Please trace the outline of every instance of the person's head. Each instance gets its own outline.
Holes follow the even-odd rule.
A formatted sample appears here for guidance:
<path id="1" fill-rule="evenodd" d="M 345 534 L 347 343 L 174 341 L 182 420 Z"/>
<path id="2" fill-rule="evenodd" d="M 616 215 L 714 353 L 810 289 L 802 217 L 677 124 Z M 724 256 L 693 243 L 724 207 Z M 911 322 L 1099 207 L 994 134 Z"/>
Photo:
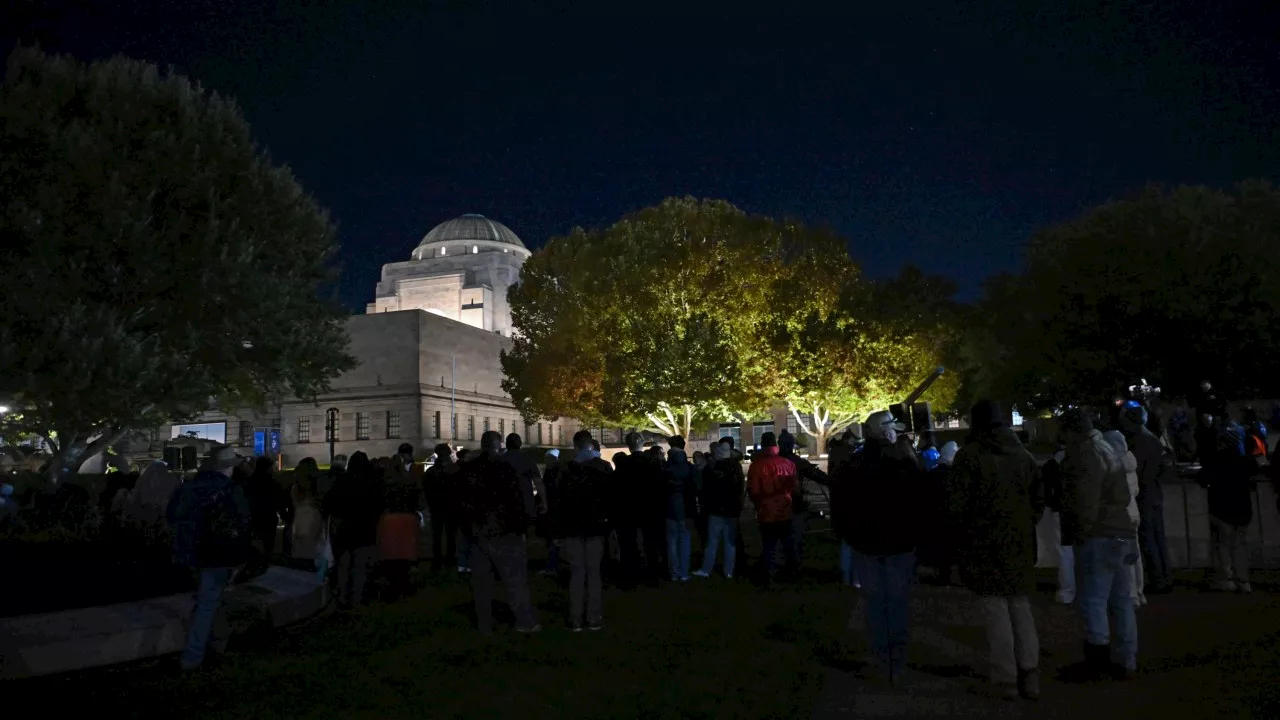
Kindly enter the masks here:
<path id="1" fill-rule="evenodd" d="M 331 469 L 340 471 L 345 469 L 348 463 L 348 457 L 344 454 L 339 454 L 334 456 L 334 457 L 330 464 Z"/>
<path id="2" fill-rule="evenodd" d="M 1087 435 L 1093 431 L 1094 425 L 1090 414 L 1082 409 L 1073 408 L 1064 412 L 1058 421 L 1063 440 L 1069 443 Z"/>
<path id="3" fill-rule="evenodd" d="M 683 436 L 677 435 L 668 437 L 667 441 L 670 448 L 674 449 L 685 450 L 686 442 Z"/>
<path id="4" fill-rule="evenodd" d="M 559 450 L 554 448 L 547 451 L 544 458 L 544 464 L 548 465 L 548 466 L 557 464 L 559 461 Z"/>
<path id="5" fill-rule="evenodd" d="M 1212 389 L 1212 385 L 1209 381 L 1205 380 L 1200 385 L 1201 390 L 1207 393 Z"/>
<path id="6" fill-rule="evenodd" d="M 502 448 L 502 435 L 496 431 L 489 430 L 483 433 L 481 437 L 481 451 L 487 454 L 496 454 L 500 452 Z M 511 435 L 516 438 L 517 443 L 514 449 L 519 449 L 519 439 L 518 435 Z M 462 451 L 458 451 L 461 460 Z M 507 442 L 510 443 L 510 438 Z M 508 447 L 511 447 L 509 443 Z"/>
<path id="7" fill-rule="evenodd" d="M 985 432 L 1001 428 L 1005 423 L 1002 409 L 993 401 L 986 398 L 977 402 L 972 408 L 970 414 L 970 427 L 976 432 Z"/>
<path id="8" fill-rule="evenodd" d="M 956 455 L 959 449 L 957 443 L 952 440 L 942 445 L 939 451 L 939 463 L 943 465 L 949 465 L 953 464 Z"/>
<path id="9" fill-rule="evenodd" d="M 366 453 L 362 451 L 357 451 L 350 456 L 347 465 L 347 470 L 349 475 L 359 478 L 372 476 L 374 469 L 373 465 Z"/>
<path id="10" fill-rule="evenodd" d="M 639 452 L 643 449 L 644 441 L 643 436 L 638 432 L 633 431 L 626 434 L 624 440 L 628 449 L 634 453 Z"/>
<path id="11" fill-rule="evenodd" d="M 776 447 L 778 446 L 777 437 L 773 432 L 769 431 L 770 432 L 764 432 L 761 436 L 760 444 L 762 448 Z"/>
<path id="12" fill-rule="evenodd" d="M 407 462 L 411 462 L 414 455 L 414 450 L 411 444 L 407 443 L 402 443 L 398 449 L 397 454 Z"/>
<path id="13" fill-rule="evenodd" d="M 219 473 L 230 477 L 235 469 L 241 464 L 241 458 L 236 454 L 235 449 L 227 445 L 221 445 L 211 449 L 204 463 L 206 470 Z"/>
<path id="14" fill-rule="evenodd" d="M 716 461 L 727 460 L 731 459 L 732 455 L 732 448 L 730 444 L 722 442 L 717 442 L 712 444 L 711 449 L 712 458 Z"/>
<path id="15" fill-rule="evenodd" d="M 784 428 L 777 437 L 777 444 L 781 452 L 788 453 L 795 449 L 796 443 L 796 437 Z"/>
<path id="16" fill-rule="evenodd" d="M 438 464 L 447 464 L 453 461 L 453 449 L 451 445 L 447 443 L 440 443 L 435 446 L 434 451 L 435 462 Z"/>
<path id="17" fill-rule="evenodd" d="M 594 450 L 593 443 L 593 439 L 591 434 L 587 429 L 583 429 L 576 432 L 573 437 L 573 444 L 575 451 L 580 452 Z"/>
<path id="18" fill-rule="evenodd" d="M 897 441 L 898 433 L 905 431 L 905 425 L 896 420 L 890 411 L 882 410 L 871 413 L 864 424 L 866 437 L 870 440 L 888 444 L 892 444 Z"/>
<path id="19" fill-rule="evenodd" d="M 1129 400 L 1121 406 L 1118 416 L 1118 424 L 1121 431 L 1128 435 L 1132 435 L 1138 432 L 1148 424 L 1148 412 L 1139 401 Z"/>
<path id="20" fill-rule="evenodd" d="M 1102 434 L 1103 439 L 1107 441 L 1117 452 L 1123 454 L 1128 452 L 1128 446 L 1123 434 L 1117 430 L 1110 430 Z"/>
<path id="21" fill-rule="evenodd" d="M 254 478 L 264 478 L 269 479 L 272 477 L 274 469 L 274 462 L 269 458 L 264 456 L 256 459 L 253 472 Z"/>
<path id="22" fill-rule="evenodd" d="M 507 451 L 518 451 L 522 446 L 522 439 L 520 435 L 514 432 L 506 435 L 505 445 Z"/>

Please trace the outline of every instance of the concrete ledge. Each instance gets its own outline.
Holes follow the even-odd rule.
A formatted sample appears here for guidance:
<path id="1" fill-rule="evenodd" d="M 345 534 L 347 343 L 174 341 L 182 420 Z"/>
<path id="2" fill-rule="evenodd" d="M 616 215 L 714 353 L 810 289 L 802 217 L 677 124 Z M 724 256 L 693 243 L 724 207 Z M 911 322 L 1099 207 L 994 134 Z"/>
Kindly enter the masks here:
<path id="1" fill-rule="evenodd" d="M 187 622 L 195 598 L 192 592 L 133 602 L 52 613 L 0 618 L 0 680 L 66 672 L 179 652 L 185 644 Z M 277 628 L 319 613 L 327 601 L 327 592 L 314 573 L 273 566 L 263 575 L 247 583 L 228 588 L 220 615 L 229 619 L 233 635 L 261 622 Z"/>

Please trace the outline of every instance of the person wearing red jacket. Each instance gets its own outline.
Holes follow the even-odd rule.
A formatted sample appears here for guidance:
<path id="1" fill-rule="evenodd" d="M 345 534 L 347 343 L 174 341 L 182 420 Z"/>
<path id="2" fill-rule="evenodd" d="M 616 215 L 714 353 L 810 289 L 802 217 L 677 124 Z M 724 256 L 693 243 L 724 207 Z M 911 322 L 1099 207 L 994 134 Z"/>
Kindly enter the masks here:
<path id="1" fill-rule="evenodd" d="M 761 449 L 754 454 L 748 471 L 747 484 L 748 494 L 754 506 L 763 541 L 762 565 L 767 579 L 772 579 L 775 567 L 773 558 L 779 542 L 782 543 L 789 571 L 794 573 L 799 567 L 799 559 L 791 527 L 793 514 L 792 495 L 796 485 L 796 467 L 792 462 L 780 456 L 776 437 L 773 432 L 765 432 L 761 438 Z"/>

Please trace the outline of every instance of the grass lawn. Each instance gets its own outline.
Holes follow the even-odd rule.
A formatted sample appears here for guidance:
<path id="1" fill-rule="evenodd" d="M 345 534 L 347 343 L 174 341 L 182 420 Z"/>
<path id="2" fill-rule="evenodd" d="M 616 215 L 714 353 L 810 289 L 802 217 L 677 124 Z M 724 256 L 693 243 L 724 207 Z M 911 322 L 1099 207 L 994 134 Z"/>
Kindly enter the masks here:
<path id="1" fill-rule="evenodd" d="M 29 681 L 5 689 L 6 704 L 37 699 L 50 711 L 90 709 L 96 714 L 198 718 L 290 717 L 445 718 L 807 717 L 824 678 L 819 656 L 834 636 L 842 634 L 853 594 L 828 581 L 835 545 L 828 537 L 812 536 L 807 548 L 813 576 L 795 584 L 760 590 L 743 581 L 720 578 L 625 592 L 605 586 L 606 629 L 573 635 L 565 627 L 568 592 L 550 578 L 534 576 L 532 589 L 545 631 L 530 637 L 505 629 L 486 639 L 472 629 L 470 587 L 451 572 L 437 576 L 424 574 L 418 595 L 401 603 L 374 606 L 356 615 L 323 617 L 228 654 L 219 670 L 182 678 L 163 660 Z M 758 554 L 760 544 L 748 537 L 749 547 Z"/>

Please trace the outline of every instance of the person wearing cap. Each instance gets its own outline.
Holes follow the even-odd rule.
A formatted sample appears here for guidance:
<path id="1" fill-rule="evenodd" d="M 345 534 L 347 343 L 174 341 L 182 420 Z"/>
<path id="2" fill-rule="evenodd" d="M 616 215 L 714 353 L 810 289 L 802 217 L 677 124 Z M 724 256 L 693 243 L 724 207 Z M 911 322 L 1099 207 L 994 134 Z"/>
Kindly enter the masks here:
<path id="1" fill-rule="evenodd" d="M 1129 567 L 1137 561 L 1136 527 L 1129 516 L 1130 491 L 1122 458 L 1095 427 L 1089 414 L 1073 408 L 1062 415 L 1060 423 L 1066 448 L 1061 468 L 1064 536 L 1068 534 L 1073 538 L 1077 577 L 1076 604 L 1085 627 L 1084 662 L 1067 674 L 1082 681 L 1110 677 L 1126 678 L 1136 671 L 1138 637 Z"/>
<path id="2" fill-rule="evenodd" d="M 753 454 L 747 475 L 747 490 L 755 508 L 763 543 L 763 551 L 761 561 L 763 576 L 766 581 L 771 580 L 775 571 L 774 556 L 778 543 L 782 544 L 789 571 L 797 571 L 799 565 L 792 528 L 792 497 L 796 484 L 796 466 L 780 456 L 776 435 L 772 432 L 766 432 L 761 435 L 760 449 Z"/>
<path id="3" fill-rule="evenodd" d="M 1037 463 L 1005 421 L 1002 410 L 993 402 L 986 400 L 978 402 L 970 411 L 970 432 L 964 448 L 956 455 L 951 478 L 951 501 L 958 517 L 957 554 L 964 584 L 978 596 L 989 646 L 990 681 L 998 695 L 1038 699 L 1040 691 L 1038 638 L 1028 596 L 1035 588 L 1036 537 L 1035 528 L 1045 506 Z"/>
<path id="4" fill-rule="evenodd" d="M 223 445 L 212 449 L 196 476 L 178 487 L 170 499 L 166 514 L 173 533 L 173 552 L 175 563 L 190 568 L 197 578 L 197 589 L 186 643 L 179 660 L 182 670 L 196 670 L 204 662 L 225 588 L 229 585 L 239 566 L 247 561 L 251 547 L 250 508 L 242 489 L 231 480 L 232 471 L 241 461 L 232 447 Z"/>
<path id="5" fill-rule="evenodd" d="M 909 590 L 914 578 L 915 556 L 919 533 L 919 498 L 923 487 L 922 468 L 904 426 L 887 410 L 872 413 L 864 424 L 865 443 L 862 450 L 842 465 L 834 482 L 842 486 L 841 508 L 848 508 L 841 533 L 851 548 L 854 573 L 861 585 L 864 599 L 866 630 L 876 671 L 892 685 L 899 682 L 906 668 L 906 653 L 909 640 Z"/>
<path id="6" fill-rule="evenodd" d="M 1148 429 L 1148 410 L 1138 401 L 1127 401 L 1118 420 L 1120 428 L 1136 461 L 1139 484 L 1137 500 L 1140 517 L 1139 540 L 1145 573 L 1149 581 L 1144 583 L 1148 594 L 1168 593 L 1173 588 L 1172 569 L 1166 540 L 1162 483 L 1177 479 L 1174 461 L 1158 437 Z"/>
<path id="7" fill-rule="evenodd" d="M 793 539 L 798 563 L 803 556 L 803 541 L 808 519 L 808 502 L 805 481 L 810 480 L 824 486 L 829 484 L 828 475 L 808 460 L 797 455 L 795 451 L 796 438 L 785 428 L 778 437 L 779 456 L 791 462 L 796 467 L 796 488 L 792 495 L 793 527 L 792 525 Z"/>

